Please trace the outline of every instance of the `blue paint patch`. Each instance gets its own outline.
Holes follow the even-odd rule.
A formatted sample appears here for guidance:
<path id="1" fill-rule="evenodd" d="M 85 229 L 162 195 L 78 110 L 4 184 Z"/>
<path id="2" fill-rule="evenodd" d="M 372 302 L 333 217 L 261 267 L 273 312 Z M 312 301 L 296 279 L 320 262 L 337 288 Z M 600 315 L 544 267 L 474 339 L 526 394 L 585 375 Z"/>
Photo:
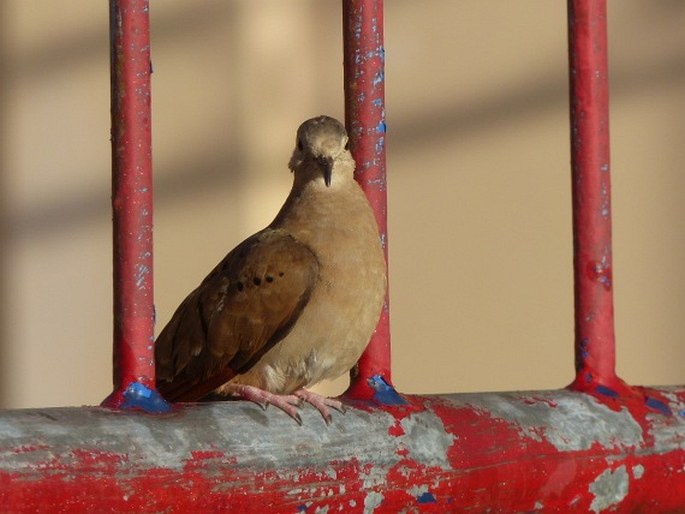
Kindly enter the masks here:
<path id="1" fill-rule="evenodd" d="M 396 391 L 392 386 L 388 384 L 382 376 L 377 374 L 370 378 L 368 382 L 371 388 L 375 390 L 374 400 L 380 404 L 385 405 L 403 405 L 407 403 Z"/>
<path id="2" fill-rule="evenodd" d="M 383 103 L 383 99 L 381 98 L 377 98 L 372 101 L 374 106 L 379 108 L 382 107 Z"/>
<path id="3" fill-rule="evenodd" d="M 684 417 L 685 417 L 685 410 L 681 410 L 678 412 L 679 416 Z"/>
<path id="4" fill-rule="evenodd" d="M 373 80 L 373 86 L 378 86 L 379 84 L 383 83 L 384 79 L 384 73 L 381 69 L 381 71 L 377 72 Z"/>
<path id="5" fill-rule="evenodd" d="M 380 120 L 376 128 L 376 131 L 379 133 L 385 133 L 387 129 L 387 126 L 385 122 L 386 121 Z"/>
<path id="6" fill-rule="evenodd" d="M 597 385 L 595 389 L 596 391 L 597 392 L 603 395 L 613 398 L 615 398 L 619 396 L 618 392 L 617 392 L 610 388 L 606 386 L 601 385 Z"/>
<path id="7" fill-rule="evenodd" d="M 671 415 L 672 413 L 669 407 L 661 401 L 655 398 L 646 397 L 646 404 L 647 406 L 660 412 L 665 415 Z"/>
<path id="8" fill-rule="evenodd" d="M 584 360 L 588 357 L 589 353 L 588 349 L 589 339 L 587 338 L 583 338 L 580 342 L 579 346 L 581 358 Z"/>
<path id="9" fill-rule="evenodd" d="M 297 512 L 306 512 L 307 510 L 307 506 L 304 504 L 297 506 Z"/>
<path id="10" fill-rule="evenodd" d="M 159 393 L 138 382 L 131 382 L 123 393 L 122 409 L 138 409 L 150 413 L 165 413 L 170 411 L 170 406 Z"/>
<path id="11" fill-rule="evenodd" d="M 437 501 L 435 497 L 432 493 L 428 492 L 423 493 L 417 497 L 417 501 L 419 504 L 436 503 L 437 503 Z"/>

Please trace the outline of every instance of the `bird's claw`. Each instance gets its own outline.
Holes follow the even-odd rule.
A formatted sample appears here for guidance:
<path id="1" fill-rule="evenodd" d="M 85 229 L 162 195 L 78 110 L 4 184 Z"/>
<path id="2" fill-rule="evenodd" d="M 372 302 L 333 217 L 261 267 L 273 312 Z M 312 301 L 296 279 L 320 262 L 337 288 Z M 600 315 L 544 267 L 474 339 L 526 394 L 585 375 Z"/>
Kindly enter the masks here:
<path id="1" fill-rule="evenodd" d="M 236 388 L 235 393 L 243 398 L 259 405 L 263 410 L 267 409 L 269 405 L 273 405 L 287 414 L 292 418 L 300 425 L 302 425 L 302 418 L 297 410 L 303 406 L 305 402 L 310 404 L 319 411 L 327 425 L 331 424 L 333 420 L 330 410 L 331 408 L 345 415 L 346 411 L 344 406 L 339 400 L 328 398 L 304 389 L 300 389 L 289 395 L 279 395 L 251 386 L 241 385 Z"/>
<path id="2" fill-rule="evenodd" d="M 304 389 L 299 389 L 293 394 L 298 397 L 303 401 L 308 403 L 314 407 L 319 411 L 327 425 L 331 424 L 333 419 L 329 409 L 329 407 L 345 415 L 346 410 L 343 404 L 338 400 L 320 395 Z"/>

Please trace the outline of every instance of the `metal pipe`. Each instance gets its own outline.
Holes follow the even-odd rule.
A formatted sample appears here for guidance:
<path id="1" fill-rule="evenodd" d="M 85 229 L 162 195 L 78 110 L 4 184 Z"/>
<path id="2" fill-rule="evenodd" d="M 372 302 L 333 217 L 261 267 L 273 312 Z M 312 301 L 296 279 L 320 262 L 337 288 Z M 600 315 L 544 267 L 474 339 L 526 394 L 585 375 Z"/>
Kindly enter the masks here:
<path id="1" fill-rule="evenodd" d="M 615 376 L 615 353 L 611 229 L 609 134 L 609 108 L 607 48 L 606 0 L 568 0 L 568 9 L 571 149 L 573 214 L 575 325 L 575 353 L 576 377 L 572 387 L 579 390 L 613 395 L 626 386 Z"/>
<path id="2" fill-rule="evenodd" d="M 387 192 L 385 146 L 386 123 L 385 116 L 383 22 L 383 0 L 343 0 L 344 91 L 345 95 L 345 122 L 350 136 L 351 150 L 357 164 L 355 176 L 366 194 L 375 213 L 387 262 L 388 241 L 387 234 Z M 398 401 L 391 384 L 390 330 L 389 321 L 389 296 L 386 291 L 386 299 L 376 331 L 353 373 L 349 395 L 359 398 L 373 398 L 382 402 Z"/>
<path id="3" fill-rule="evenodd" d="M 371 406 L 366 402 L 349 402 L 346 416 L 338 415 L 327 428 L 315 408 L 302 408 L 303 426 L 298 426 L 282 412 L 237 401 L 184 405 L 163 416 L 114 412 L 95 407 L 0 411 L 0 502 L 3 512 L 264 512 L 275 513 L 356 512 L 509 513 L 519 512 L 572 513 L 602 512 L 655 514 L 681 512 L 685 506 L 685 422 L 685 389 L 661 388 L 643 391 L 661 405 L 664 412 L 627 397 L 612 404 L 576 391 L 539 391 L 524 393 L 488 393 L 407 397 L 405 406 Z"/>
<path id="4" fill-rule="evenodd" d="M 166 405 L 155 392 L 153 275 L 152 220 L 153 207 L 152 184 L 150 54 L 149 5 L 147 0 L 110 0 L 110 39 L 112 143 L 112 170 L 114 341 L 114 391 L 103 403 L 107 406 L 148 410 L 165 410 Z"/>

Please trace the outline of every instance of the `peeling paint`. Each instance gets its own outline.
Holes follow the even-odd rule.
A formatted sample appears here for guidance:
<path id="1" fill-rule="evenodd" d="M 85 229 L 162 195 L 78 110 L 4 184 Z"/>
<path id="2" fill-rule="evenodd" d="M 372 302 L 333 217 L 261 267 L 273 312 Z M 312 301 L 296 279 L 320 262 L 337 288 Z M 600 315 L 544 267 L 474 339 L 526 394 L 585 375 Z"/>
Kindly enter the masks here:
<path id="1" fill-rule="evenodd" d="M 637 423 L 628 410 L 624 408 L 617 412 L 604 405 L 589 395 L 580 395 L 569 392 L 561 392 L 554 395 L 555 407 L 544 401 L 536 401 L 534 397 L 528 400 L 533 400 L 533 405 L 526 405 L 525 399 L 520 397 L 512 402 L 505 396 L 484 394 L 479 396 L 481 408 L 485 407 L 485 411 L 491 415 L 509 421 L 514 421 L 519 424 L 521 435 L 538 441 L 542 436 L 557 449 L 561 451 L 569 451 L 586 450 L 596 443 L 607 449 L 620 448 L 638 448 L 644 441 L 641 426 Z M 535 393 L 537 397 L 541 397 L 540 393 Z"/>
<path id="2" fill-rule="evenodd" d="M 402 445 L 407 448 L 409 457 L 417 462 L 430 466 L 436 466 L 448 470 L 452 468 L 448 458 L 448 451 L 455 439 L 453 435 L 447 432 L 441 419 L 432 412 L 421 412 L 404 418 L 400 423 L 405 434 L 398 437 Z"/>
<path id="3" fill-rule="evenodd" d="M 150 268 L 144 264 L 140 263 L 136 265 L 136 270 L 135 279 L 136 287 L 140 288 L 143 286 L 146 276 L 150 274 Z"/>
<path id="4" fill-rule="evenodd" d="M 624 465 L 622 465 L 615 470 L 608 469 L 601 473 L 589 487 L 589 491 L 594 496 L 589 509 L 596 513 L 599 513 L 611 507 L 620 503 L 628 495 L 629 487 L 629 476 Z"/>
<path id="5" fill-rule="evenodd" d="M 374 512 L 376 508 L 382 504 L 384 497 L 382 494 L 375 491 L 371 491 L 365 496 L 364 503 L 364 514 L 370 514 Z"/>
<path id="6" fill-rule="evenodd" d="M 678 417 L 668 418 L 672 421 L 668 424 L 662 424 L 658 423 L 659 418 L 663 417 L 662 415 L 649 413 L 646 417 L 647 423 L 655 427 L 652 432 L 655 444 L 662 448 L 664 452 L 671 451 L 677 449 L 685 449 L 685 438 L 677 436 L 682 433 L 685 429 L 685 419 Z"/>
<path id="7" fill-rule="evenodd" d="M 430 492 L 428 484 L 422 484 L 420 485 L 414 485 L 407 490 L 407 493 L 412 496 L 416 499 L 418 503 L 430 503 L 429 496 L 432 497 L 432 502 L 435 502 L 435 499 L 431 492 Z"/>
<path id="8" fill-rule="evenodd" d="M 0 412 L 0 485 L 0 505 L 24 505 L 12 511 L 50 512 L 50 503 L 79 498 L 90 513 L 104 510 L 161 512 L 172 498 L 179 512 L 218 511 L 231 504 L 236 512 L 270 512 L 276 504 L 304 512 L 475 512 L 630 512 L 640 511 L 655 514 L 678 512 L 685 503 L 685 447 L 685 423 L 680 417 L 648 412 L 642 400 L 610 399 L 612 410 L 596 398 L 568 390 L 525 393 L 500 393 L 423 396 L 403 395 L 407 403 L 399 406 L 378 406 L 359 401 L 350 402 L 347 414 L 335 417 L 327 427 L 314 408 L 302 408 L 302 427 L 276 410 L 264 411 L 249 402 L 228 402 L 177 406 L 170 414 L 158 415 L 112 411 L 102 408 L 59 408 Z M 644 394 L 664 400 L 674 412 L 685 408 L 685 390 L 643 389 Z M 588 431 L 585 439 L 569 439 L 574 431 Z M 592 428 L 592 423 L 629 426 Z M 640 480 L 639 487 L 629 487 L 629 480 Z M 645 434 L 631 426 L 637 420 Z M 188 482 L 192 482 L 193 494 L 188 494 Z M 549 442 L 558 438 L 558 449 Z M 630 417 L 623 409 L 636 410 Z"/>

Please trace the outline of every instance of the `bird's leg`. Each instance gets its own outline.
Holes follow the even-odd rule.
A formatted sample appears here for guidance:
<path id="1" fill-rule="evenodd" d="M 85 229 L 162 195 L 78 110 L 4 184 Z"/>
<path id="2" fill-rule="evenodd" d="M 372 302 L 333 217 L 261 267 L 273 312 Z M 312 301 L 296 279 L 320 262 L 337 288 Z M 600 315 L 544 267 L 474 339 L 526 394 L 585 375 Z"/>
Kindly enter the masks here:
<path id="1" fill-rule="evenodd" d="M 329 407 L 334 409 L 344 414 L 346 411 L 344 406 L 340 401 L 326 397 L 302 388 L 294 392 L 293 395 L 308 403 L 317 409 L 321 414 L 327 424 L 332 423 L 332 418 Z"/>

